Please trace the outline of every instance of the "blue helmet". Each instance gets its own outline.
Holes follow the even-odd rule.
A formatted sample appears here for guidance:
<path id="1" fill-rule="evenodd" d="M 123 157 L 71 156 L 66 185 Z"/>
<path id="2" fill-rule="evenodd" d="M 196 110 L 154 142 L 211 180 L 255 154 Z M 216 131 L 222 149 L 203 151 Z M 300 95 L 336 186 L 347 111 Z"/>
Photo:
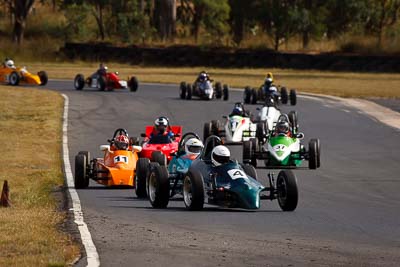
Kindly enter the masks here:
<path id="1" fill-rule="evenodd" d="M 233 115 L 241 115 L 243 113 L 243 109 L 239 106 L 238 106 L 234 107 L 234 108 L 232 112 Z"/>

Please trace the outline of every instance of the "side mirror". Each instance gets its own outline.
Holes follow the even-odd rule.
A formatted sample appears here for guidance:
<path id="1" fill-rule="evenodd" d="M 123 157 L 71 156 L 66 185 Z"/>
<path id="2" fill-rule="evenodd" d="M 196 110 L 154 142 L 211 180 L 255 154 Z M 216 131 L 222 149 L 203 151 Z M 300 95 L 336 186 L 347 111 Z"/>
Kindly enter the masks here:
<path id="1" fill-rule="evenodd" d="M 141 133 L 140 136 L 143 137 L 147 137 L 145 133 Z"/>
<path id="2" fill-rule="evenodd" d="M 304 133 L 300 133 L 302 132 L 296 134 L 296 138 L 301 139 L 305 138 L 304 137 Z"/>
<path id="3" fill-rule="evenodd" d="M 109 152 L 110 150 L 110 145 L 100 145 L 100 151 L 105 152 Z"/>

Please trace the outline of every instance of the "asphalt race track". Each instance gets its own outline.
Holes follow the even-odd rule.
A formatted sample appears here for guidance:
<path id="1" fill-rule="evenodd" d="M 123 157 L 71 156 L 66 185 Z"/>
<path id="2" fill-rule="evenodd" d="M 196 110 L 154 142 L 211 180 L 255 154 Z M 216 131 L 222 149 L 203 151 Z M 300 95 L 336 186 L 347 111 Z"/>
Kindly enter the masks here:
<path id="1" fill-rule="evenodd" d="M 321 168 L 317 170 L 295 170 L 300 194 L 298 208 L 293 212 L 282 212 L 276 201 L 263 200 L 261 210 L 253 211 L 222 209 L 206 205 L 204 210 L 199 212 L 185 211 L 182 198 L 170 201 L 168 209 L 161 210 L 153 209 L 148 201 L 137 199 L 133 189 L 107 189 L 91 181 L 90 187 L 79 192 L 85 219 L 99 253 L 101 266 L 344 266 L 398 266 L 400 262 L 400 218 L 399 131 L 375 121 L 357 110 L 346 107 L 334 100 L 322 98 L 300 97 L 295 108 L 299 113 L 300 130 L 305 134 L 305 144 L 312 138 L 320 138 L 322 147 Z M 106 144 L 116 128 L 126 128 L 131 136 L 137 136 L 160 115 L 168 116 L 172 124 L 183 125 L 184 132 L 194 131 L 202 135 L 204 122 L 226 115 L 231 111 L 234 102 L 241 101 L 243 93 L 231 91 L 229 102 L 217 101 L 179 100 L 177 85 L 140 85 L 137 93 L 126 91 L 100 92 L 89 89 L 76 92 L 71 81 L 50 81 L 46 87 L 68 95 L 70 100 L 68 137 L 71 164 L 74 171 L 74 156 L 81 150 L 91 151 L 92 156 L 101 156 L 99 145 Z M 234 158 L 241 160 L 241 145 L 230 148 Z M 257 169 L 261 181 L 266 182 L 266 169 Z M 87 261 L 83 257 L 77 266 L 85 266 Z M 283 112 L 289 112 L 293 107 L 283 106 Z M 248 106 L 253 112 L 257 106 Z"/>

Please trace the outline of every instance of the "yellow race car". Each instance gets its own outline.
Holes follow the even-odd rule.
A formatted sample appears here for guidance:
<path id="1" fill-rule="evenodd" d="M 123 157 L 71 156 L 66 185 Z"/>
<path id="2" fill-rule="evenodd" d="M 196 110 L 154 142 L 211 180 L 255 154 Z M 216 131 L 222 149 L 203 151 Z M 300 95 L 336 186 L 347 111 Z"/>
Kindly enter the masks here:
<path id="1" fill-rule="evenodd" d="M 39 71 L 36 75 L 31 73 L 27 71 L 25 67 L 19 68 L 13 67 L 15 68 L 10 68 L 3 65 L 1 66 L 0 67 L 0 82 L 15 86 L 19 85 L 21 83 L 33 85 L 38 85 L 42 86 L 46 85 L 48 81 L 48 77 L 46 72 L 44 71 Z"/>

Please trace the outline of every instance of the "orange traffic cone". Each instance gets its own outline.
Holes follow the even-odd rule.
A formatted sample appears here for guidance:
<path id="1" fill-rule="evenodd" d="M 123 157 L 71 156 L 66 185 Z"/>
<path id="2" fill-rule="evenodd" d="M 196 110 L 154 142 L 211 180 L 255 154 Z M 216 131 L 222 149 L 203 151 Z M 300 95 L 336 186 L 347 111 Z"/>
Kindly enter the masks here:
<path id="1" fill-rule="evenodd" d="M 0 206 L 3 207 L 10 207 L 11 205 L 11 203 L 9 197 L 9 189 L 8 182 L 6 179 L 4 182 L 2 191 L 0 201 Z"/>

